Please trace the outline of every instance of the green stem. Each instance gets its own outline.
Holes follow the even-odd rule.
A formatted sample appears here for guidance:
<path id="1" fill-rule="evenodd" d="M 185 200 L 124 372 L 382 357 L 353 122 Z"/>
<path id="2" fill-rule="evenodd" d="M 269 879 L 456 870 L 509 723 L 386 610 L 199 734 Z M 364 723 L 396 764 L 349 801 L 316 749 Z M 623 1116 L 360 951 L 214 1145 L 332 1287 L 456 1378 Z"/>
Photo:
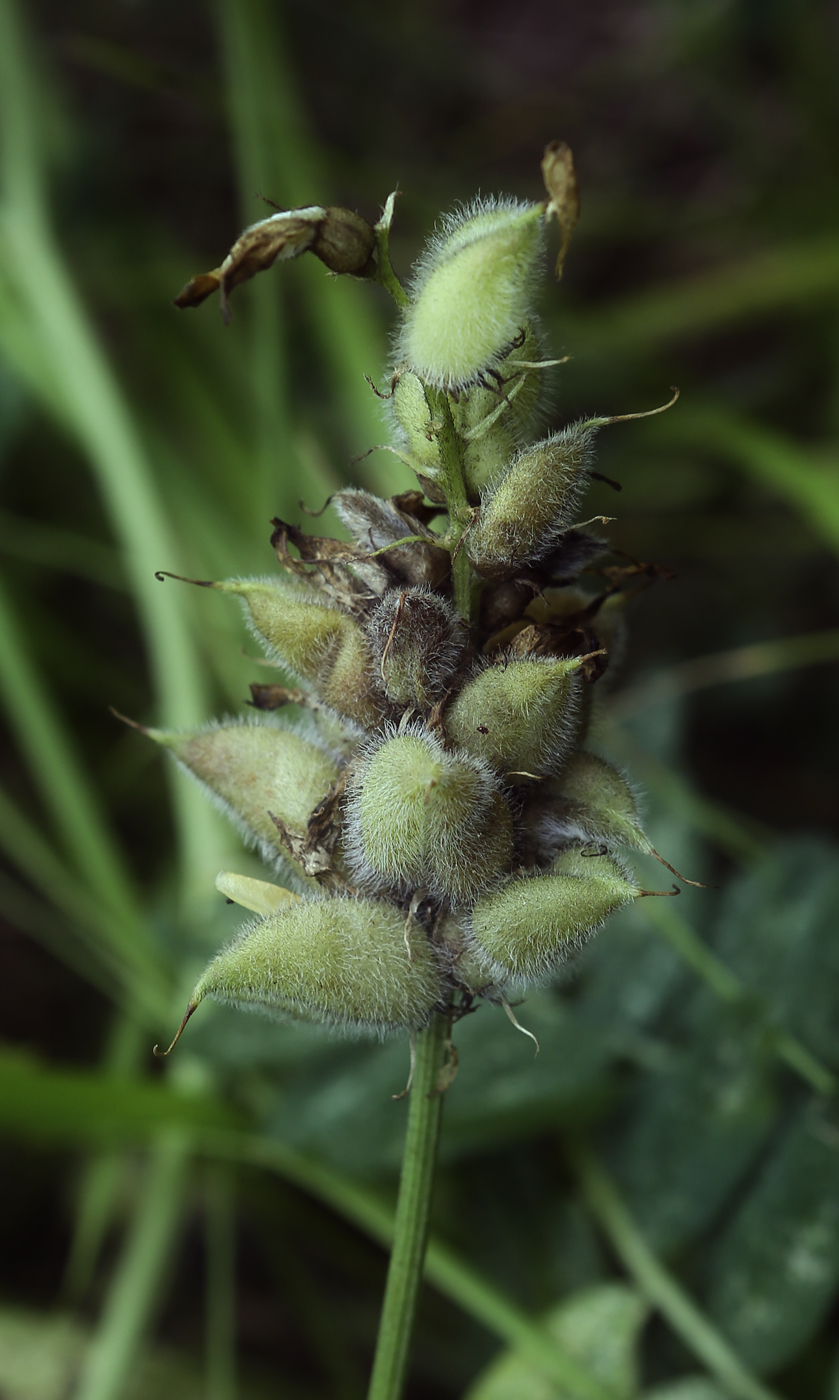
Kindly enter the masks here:
<path id="1" fill-rule="evenodd" d="M 473 512 L 468 499 L 463 466 L 464 443 L 456 429 L 448 396 L 444 391 L 429 391 L 429 402 L 435 422 L 439 423 L 438 440 L 443 477 L 442 481 L 450 523 L 447 545 L 453 550 L 453 564 L 452 568 L 455 604 L 462 617 L 469 621 L 475 620 L 478 601 L 477 577 L 462 543 L 464 534 L 471 524 Z"/>
<path id="2" fill-rule="evenodd" d="M 389 238 L 390 222 L 393 210 L 393 196 L 391 196 L 384 216 L 374 228 L 377 242 L 378 262 L 374 279 L 389 293 L 398 307 L 404 308 L 410 305 L 410 298 L 393 270 L 389 254 Z"/>
<path id="3" fill-rule="evenodd" d="M 425 1277 L 446 1298 L 530 1362 L 538 1370 L 577 1400 L 615 1400 L 614 1395 L 578 1363 L 542 1324 L 526 1314 L 499 1289 L 470 1266 L 454 1250 L 432 1237 L 427 1248 Z M 201 1150 L 216 1160 L 232 1160 L 277 1173 L 283 1179 L 324 1204 L 384 1246 L 391 1245 L 395 1234 L 394 1212 L 377 1195 L 321 1162 L 297 1153 L 276 1140 L 245 1133 L 211 1131 L 201 1135 Z"/>
<path id="4" fill-rule="evenodd" d="M 398 1400 L 403 1394 L 420 1283 L 425 1259 L 431 1198 L 442 1110 L 442 1094 L 436 1091 L 449 1024 L 447 1017 L 439 1016 L 418 1037 L 392 1249 L 368 1400 Z"/>

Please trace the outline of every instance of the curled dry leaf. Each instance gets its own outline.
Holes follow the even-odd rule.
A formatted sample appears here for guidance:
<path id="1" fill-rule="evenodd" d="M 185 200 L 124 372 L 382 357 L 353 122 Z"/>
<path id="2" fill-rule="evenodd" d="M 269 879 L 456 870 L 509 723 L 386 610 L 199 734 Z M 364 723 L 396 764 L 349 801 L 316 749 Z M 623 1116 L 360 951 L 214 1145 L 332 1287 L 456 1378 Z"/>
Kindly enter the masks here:
<path id="1" fill-rule="evenodd" d="M 276 262 L 295 258 L 310 250 L 334 273 L 368 275 L 373 266 L 372 258 L 376 242 L 374 230 L 360 215 L 343 208 L 313 206 L 297 210 L 278 213 L 251 226 L 242 233 L 219 268 L 192 278 L 175 299 L 175 305 L 182 309 L 198 305 L 216 290 L 220 290 L 223 322 L 229 323 L 232 315 L 229 304 L 229 293 L 241 283 L 268 269 Z"/>

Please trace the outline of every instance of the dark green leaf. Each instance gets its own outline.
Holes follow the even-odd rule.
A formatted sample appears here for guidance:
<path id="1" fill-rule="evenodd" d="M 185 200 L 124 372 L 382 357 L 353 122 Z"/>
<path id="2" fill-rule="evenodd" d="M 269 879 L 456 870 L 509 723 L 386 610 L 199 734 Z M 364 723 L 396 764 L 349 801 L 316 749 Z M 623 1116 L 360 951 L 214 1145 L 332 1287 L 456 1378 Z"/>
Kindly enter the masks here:
<path id="1" fill-rule="evenodd" d="M 716 940 L 717 951 L 752 993 L 761 998 L 772 1018 L 802 1039 L 808 1048 L 834 1065 L 839 1065 L 839 1036 L 837 1014 L 837 988 L 839 984 L 839 942 L 835 935 L 837 908 L 839 904 L 839 851 L 820 840 L 799 840 L 779 848 L 755 872 L 731 885 L 721 914 Z"/>
<path id="2" fill-rule="evenodd" d="M 514 1029 L 499 1006 L 483 1005 L 455 1027 L 454 1038 L 459 1057 L 459 1071 L 447 1095 L 442 1157 L 451 1158 L 551 1126 L 570 1121 L 592 1105 L 607 1089 L 608 1045 L 601 1036 L 581 1025 L 554 995 L 530 996 L 515 1012 L 520 1023 L 537 1036 L 541 1051 L 536 1057 L 534 1043 Z M 266 1129 L 296 1148 L 312 1151 L 355 1172 L 398 1163 L 404 1131 L 406 1104 L 392 1101 L 405 1085 L 409 1065 L 408 1044 L 404 1039 L 381 1046 L 335 1045 L 333 1055 L 301 1066 L 289 1090 L 267 1118 Z"/>
<path id="3" fill-rule="evenodd" d="M 608 1159 L 612 1170 L 643 1233 L 656 1252 L 667 1254 L 696 1236 L 709 1223 L 753 1161 L 772 1126 L 777 1109 L 771 1078 L 774 1067 L 767 1045 L 738 1008 L 722 1005 L 704 988 L 695 992 L 688 1005 L 689 1044 L 669 1047 L 670 1058 L 659 1071 L 645 1074 L 635 1085 L 609 1138 Z"/>
<path id="4" fill-rule="evenodd" d="M 638 1339 L 648 1311 L 646 1303 L 632 1290 L 621 1284 L 605 1284 L 575 1295 L 554 1308 L 545 1319 L 545 1326 L 577 1361 L 587 1366 L 600 1382 L 619 1400 L 630 1400 L 638 1393 Z M 527 1361 L 514 1352 L 506 1351 L 494 1360 L 470 1388 L 463 1400 L 572 1400 L 572 1393 L 545 1378 Z"/>
<path id="5" fill-rule="evenodd" d="M 839 1281 L 839 1127 L 815 1106 L 796 1117 L 776 1151 L 767 1162 L 756 1185 L 720 1239 L 711 1258 L 707 1310 L 734 1343 L 745 1362 L 761 1372 L 771 1372 L 792 1359 L 813 1333 L 830 1305 Z"/>

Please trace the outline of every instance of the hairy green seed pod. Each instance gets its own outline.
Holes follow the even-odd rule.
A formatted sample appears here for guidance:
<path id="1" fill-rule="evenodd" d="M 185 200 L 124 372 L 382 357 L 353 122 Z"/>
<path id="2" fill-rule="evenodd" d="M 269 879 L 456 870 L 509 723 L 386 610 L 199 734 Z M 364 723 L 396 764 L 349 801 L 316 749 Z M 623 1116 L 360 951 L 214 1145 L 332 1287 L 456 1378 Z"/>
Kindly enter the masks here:
<path id="1" fill-rule="evenodd" d="M 418 888 L 447 904 L 464 904 L 496 884 L 509 869 L 514 845 L 511 814 L 487 766 L 463 753 L 446 751 L 438 740 L 417 726 L 384 740 L 359 768 L 348 813 L 349 836 L 347 858 L 360 883 L 405 894 Z"/>
<path id="2" fill-rule="evenodd" d="M 596 419 L 575 424 L 518 453 L 506 474 L 482 503 L 480 517 L 466 539 L 468 554 L 477 572 L 494 581 L 509 579 L 524 566 L 537 562 L 555 546 L 571 525 L 581 495 L 586 485 L 593 462 L 593 442 L 595 433 L 605 420 Z"/>
<path id="3" fill-rule="evenodd" d="M 266 918 L 245 925 L 233 942 L 209 964 L 191 996 L 188 1015 L 207 997 L 245 1009 L 381 1034 L 398 1028 L 417 1029 L 426 1024 L 444 992 L 443 974 L 427 934 L 416 922 L 407 926 L 403 913 L 381 901 L 347 898 L 322 898 L 296 901 Z"/>
<path id="4" fill-rule="evenodd" d="M 368 622 L 368 630 L 375 666 L 388 699 L 399 706 L 427 711 L 444 696 L 464 658 L 468 643 L 468 629 L 451 604 L 445 599 L 427 589 L 390 590 L 373 611 Z"/>
<path id="5" fill-rule="evenodd" d="M 521 329 L 509 352 L 498 361 L 496 367 L 501 380 L 487 387 L 479 382 L 464 391 L 452 405 L 454 425 L 464 441 L 463 470 L 468 495 L 473 500 L 503 477 L 532 424 L 541 395 L 542 371 L 533 367 L 540 360 L 540 347 L 532 325 L 526 324 Z"/>
<path id="6" fill-rule="evenodd" d="M 537 367 L 540 352 L 538 341 L 530 324 L 522 327 L 507 352 L 498 357 L 492 382 L 478 382 L 461 392 L 450 404 L 454 426 L 463 444 L 463 472 L 468 495 L 477 500 L 480 492 L 503 476 L 532 423 L 541 393 L 541 371 Z M 438 436 L 425 386 L 419 377 L 408 370 L 402 370 L 395 379 L 392 395 L 393 412 L 403 435 L 405 449 L 412 466 L 422 476 L 435 481 L 439 479 L 442 468 Z"/>
<path id="7" fill-rule="evenodd" d="M 625 868 L 615 859 L 605 856 L 586 857 L 577 849 L 564 851 L 552 865 L 550 874 L 509 880 L 502 888 L 478 901 L 472 911 L 471 932 L 477 958 L 496 979 L 521 986 L 548 978 L 556 972 L 574 949 L 578 948 L 611 914 L 631 901 L 640 891 Z"/>
<path id="8" fill-rule="evenodd" d="M 477 201 L 461 214 L 450 216 L 431 242 L 417 270 L 410 305 L 406 308 L 398 345 L 401 360 L 425 383 L 444 390 L 459 389 L 478 382 L 483 374 L 492 371 L 519 334 L 521 326 L 527 322 L 543 241 L 543 207 L 510 200 Z"/>
<path id="9" fill-rule="evenodd" d="M 471 995 L 493 999 L 498 991 L 493 973 L 488 969 L 486 960 L 477 953 L 468 928 L 468 915 L 456 919 L 452 914 L 443 917 L 435 931 L 435 945 L 445 968 L 449 982 Z"/>
<path id="10" fill-rule="evenodd" d="M 545 836 L 554 841 L 579 838 L 595 840 L 610 846 L 623 845 L 630 849 L 649 854 L 653 853 L 650 841 L 644 833 L 636 798 L 629 785 L 619 772 L 602 758 L 582 750 L 573 754 L 560 777 L 551 781 L 543 795 L 546 804 L 538 823 Z"/>
<path id="11" fill-rule="evenodd" d="M 393 387 L 392 400 L 393 413 L 404 436 L 404 443 L 414 469 L 434 481 L 440 474 L 441 468 L 440 451 L 433 425 L 432 411 L 428 401 L 425 387 L 418 375 L 405 370 L 400 372 Z"/>
<path id="12" fill-rule="evenodd" d="M 168 749 L 179 763 L 200 783 L 217 806 L 231 819 L 248 842 L 257 844 L 264 860 L 275 863 L 284 851 L 271 812 L 296 834 L 304 835 L 309 816 L 338 777 L 338 767 L 327 753 L 293 730 L 260 720 L 231 720 L 186 733 L 149 730 L 150 737 Z"/>
<path id="13" fill-rule="evenodd" d="M 471 754 L 486 761 L 505 776 L 528 775 L 539 776 L 556 771 L 577 735 L 577 716 L 583 684 L 579 673 L 582 657 L 563 658 L 535 658 L 486 666 L 461 692 L 445 712 L 445 723 L 450 740 Z"/>
<path id="14" fill-rule="evenodd" d="M 256 579 L 252 580 L 230 580 L 214 585 L 219 590 L 239 597 L 253 629 L 276 660 L 312 684 L 323 701 L 341 715 L 363 726 L 374 725 L 380 717 L 380 710 L 371 687 L 371 659 L 363 632 L 351 618 L 334 607 L 325 606 L 315 590 L 284 579 Z"/>

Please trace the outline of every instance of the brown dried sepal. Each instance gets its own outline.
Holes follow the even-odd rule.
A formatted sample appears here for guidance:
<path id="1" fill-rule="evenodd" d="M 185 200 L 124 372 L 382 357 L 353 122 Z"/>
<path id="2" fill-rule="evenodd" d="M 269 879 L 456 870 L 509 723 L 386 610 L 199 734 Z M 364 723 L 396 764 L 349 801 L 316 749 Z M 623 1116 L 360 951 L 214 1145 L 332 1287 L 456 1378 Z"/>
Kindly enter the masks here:
<path id="1" fill-rule="evenodd" d="M 508 647 L 508 654 L 511 658 L 518 659 L 555 656 L 582 656 L 586 658 L 578 671 L 584 681 L 592 683 L 599 679 L 608 667 L 608 657 L 602 649 L 601 640 L 593 630 L 583 625 L 542 623 L 529 625 L 516 633 Z"/>
<path id="2" fill-rule="evenodd" d="M 393 542 L 367 552 L 328 537 L 306 535 L 299 527 L 275 518 L 271 543 L 282 565 L 298 575 L 307 576 L 312 568 L 319 574 L 323 584 L 336 600 L 353 611 L 370 599 L 372 586 L 380 595 L 390 587 L 403 585 L 440 587 L 448 577 L 451 567 L 451 558 L 447 550 L 435 542 L 424 521 L 397 508 L 398 497 L 391 503 L 403 522 L 405 536 L 422 535 L 421 539 L 403 545 Z M 289 552 L 289 543 L 298 550 L 300 558 L 296 559 Z"/>
<path id="3" fill-rule="evenodd" d="M 309 699 L 308 694 L 302 690 L 289 688 L 278 684 L 270 684 L 250 683 L 251 703 L 254 708 L 263 711 L 274 711 L 288 704 L 294 704 L 305 705 Z"/>
<path id="4" fill-rule="evenodd" d="M 428 527 L 430 520 L 441 513 L 439 509 L 425 504 L 423 491 L 411 490 L 388 499 L 386 503 L 403 526 L 404 536 L 422 536 L 404 545 L 399 545 L 397 539 L 381 540 L 379 551 L 384 547 L 386 552 L 376 552 L 376 561 L 388 569 L 391 585 L 428 586 L 437 590 L 446 582 L 451 569 L 451 557 L 448 551 L 436 542 L 436 538 Z M 373 538 L 380 533 L 373 526 Z M 388 533 L 386 523 L 380 534 Z"/>
<path id="5" fill-rule="evenodd" d="M 340 207 L 331 206 L 325 209 L 326 216 L 319 226 L 311 250 L 332 273 L 359 276 L 370 276 L 375 268 L 373 255 L 377 245 L 375 230 L 364 218 L 353 211 Z"/>
<path id="6" fill-rule="evenodd" d="M 565 142 L 553 141 L 546 146 L 541 166 L 545 186 L 550 198 L 546 210 L 547 217 L 556 216 L 560 232 L 560 246 L 555 267 L 556 280 L 561 279 L 564 262 L 572 235 L 580 216 L 580 199 L 572 152 Z"/>
<path id="7" fill-rule="evenodd" d="M 593 571 L 616 584 L 621 583 L 635 577 L 644 577 L 666 581 L 674 581 L 678 576 L 676 571 L 666 566 L 648 562 L 633 560 L 629 566 L 606 566 Z M 631 556 L 615 551 L 621 553 L 622 557 L 631 558 Z"/>
<path id="8" fill-rule="evenodd" d="M 341 830 L 340 810 L 350 769 L 349 765 L 309 817 L 306 834 L 302 836 L 294 831 L 275 814 L 269 812 L 282 844 L 291 856 L 300 866 L 305 874 L 327 888 L 340 893 L 353 893 L 352 888 L 336 868 L 334 857 L 336 844 Z"/>
<path id="9" fill-rule="evenodd" d="M 278 213 L 247 228 L 237 240 L 219 268 L 192 278 L 175 299 L 175 305 L 182 309 L 198 305 L 214 291 L 220 288 L 222 319 L 226 325 L 232 319 L 228 296 L 241 283 L 268 269 L 277 261 L 295 258 L 307 251 L 313 252 L 332 272 L 365 276 L 374 270 L 375 231 L 362 217 L 352 211 L 338 207 L 314 208 Z"/>
<path id="10" fill-rule="evenodd" d="M 331 857 L 334 853 L 337 841 L 341 832 L 341 808 L 347 784 L 352 773 L 352 765 L 348 764 L 309 817 L 306 841 L 312 849 L 320 849 L 328 852 Z"/>
<path id="11" fill-rule="evenodd" d="M 410 518 L 414 521 L 427 525 L 441 513 L 438 505 L 429 505 L 425 500 L 425 492 L 412 489 L 390 498 L 390 504 L 402 515 Z"/>
<path id="12" fill-rule="evenodd" d="M 271 543 L 282 566 L 297 576 L 311 579 L 312 571 L 318 574 L 322 585 L 336 603 L 352 612 L 361 609 L 370 598 L 370 590 L 366 582 L 354 574 L 350 566 L 365 557 L 342 542 L 325 537 L 306 535 L 300 528 L 274 517 Z M 289 542 L 299 551 L 299 559 L 289 552 Z M 382 570 L 382 592 L 386 584 L 386 573 Z"/>

